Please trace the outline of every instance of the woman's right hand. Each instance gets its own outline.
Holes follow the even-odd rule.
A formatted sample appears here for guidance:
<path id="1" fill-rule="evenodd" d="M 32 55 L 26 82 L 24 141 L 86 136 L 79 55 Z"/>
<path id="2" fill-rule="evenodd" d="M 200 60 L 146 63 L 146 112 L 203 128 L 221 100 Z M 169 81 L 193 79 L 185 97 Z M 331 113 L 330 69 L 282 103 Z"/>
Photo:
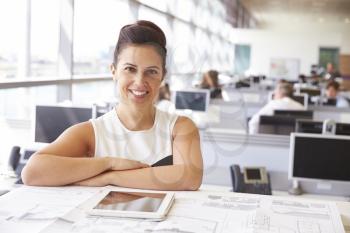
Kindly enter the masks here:
<path id="1" fill-rule="evenodd" d="M 110 171 L 111 170 L 116 170 L 114 171 L 123 170 L 127 170 L 144 168 L 151 167 L 147 164 L 145 164 L 138 161 L 126 159 L 113 157 L 109 157 L 109 158 L 111 165 Z"/>

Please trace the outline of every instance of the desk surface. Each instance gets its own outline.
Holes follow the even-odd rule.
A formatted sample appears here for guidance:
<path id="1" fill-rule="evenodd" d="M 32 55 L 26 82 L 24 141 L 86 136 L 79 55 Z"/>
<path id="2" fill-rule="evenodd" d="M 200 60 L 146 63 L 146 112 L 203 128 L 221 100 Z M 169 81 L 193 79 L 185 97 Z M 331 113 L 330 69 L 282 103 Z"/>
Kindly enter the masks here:
<path id="1" fill-rule="evenodd" d="M 206 185 L 202 185 L 199 192 L 176 192 L 176 196 L 180 198 L 180 204 L 177 203 L 175 210 L 183 205 L 187 205 L 194 200 L 196 201 L 205 196 L 216 194 L 219 196 L 225 196 L 237 198 L 255 198 L 261 195 L 243 194 L 229 192 L 230 187 L 222 186 Z M 336 203 L 339 213 L 340 213 L 342 222 L 347 233 L 350 233 L 350 203 L 343 201 L 347 199 L 340 197 L 325 196 L 313 195 L 303 195 L 296 197 L 287 196 L 289 195 L 284 192 L 273 192 L 274 195 L 281 196 L 285 196 L 284 198 L 291 200 L 316 200 L 314 199 L 331 201 Z M 64 222 L 60 219 L 53 224 L 51 224 L 42 232 L 48 232 L 52 233 L 55 232 L 59 233 L 66 232 L 72 232 L 67 230 L 70 227 L 66 220 Z M 212 214 L 211 218 L 212 217 L 220 218 L 220 212 L 216 212 L 214 213 L 203 213 L 202 212 L 203 216 Z M 52 188 L 59 191 L 67 189 L 67 187 L 62 188 Z M 75 211 L 77 210 L 82 211 L 84 208 L 81 206 L 73 210 Z M 27 187 L 30 189 L 41 189 L 37 188 Z M 172 217 L 169 218 L 174 222 L 179 219 L 172 220 Z M 99 188 L 92 188 L 92 190 L 97 189 L 101 189 Z M 109 233 L 109 231 L 100 231 L 103 232 Z M 2 188 L 0 182 L 0 189 Z M 220 232 L 215 230 L 213 232 Z M 203 223 L 202 221 L 197 224 Z M 81 232 L 87 232 L 85 231 L 78 231 Z M 186 222 L 187 220 L 182 219 Z M 65 195 L 62 193 L 63 197 Z"/>
<path id="2" fill-rule="evenodd" d="M 273 191 L 273 196 L 285 196 L 291 197 L 297 199 L 321 200 L 331 201 L 336 203 L 339 212 L 341 216 L 342 222 L 344 226 L 346 233 L 350 233 L 350 205 L 349 198 L 347 197 L 334 196 L 324 195 L 304 194 L 299 196 L 292 196 L 287 193 L 288 192 L 278 191 Z M 200 189 L 201 191 L 206 192 L 228 192 L 233 188 L 226 186 L 206 185 L 202 185 Z"/>

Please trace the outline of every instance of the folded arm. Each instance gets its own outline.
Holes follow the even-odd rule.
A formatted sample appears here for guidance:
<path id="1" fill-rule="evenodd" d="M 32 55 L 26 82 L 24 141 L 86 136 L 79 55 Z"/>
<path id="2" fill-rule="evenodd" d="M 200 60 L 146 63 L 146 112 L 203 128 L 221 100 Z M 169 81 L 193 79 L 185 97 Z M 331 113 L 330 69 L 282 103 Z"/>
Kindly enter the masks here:
<path id="1" fill-rule="evenodd" d="M 91 186 L 101 186 L 110 184 L 124 187 L 145 189 L 166 190 L 197 190 L 202 183 L 203 165 L 200 147 L 200 140 L 198 130 L 192 121 L 181 116 L 176 123 L 173 134 L 173 159 L 174 165 L 168 166 L 154 167 L 124 171 L 110 171 L 80 182 L 77 184 Z"/>
<path id="2" fill-rule="evenodd" d="M 140 162 L 110 157 L 91 157 L 94 150 L 94 134 L 92 126 L 88 121 L 69 128 L 54 142 L 43 149 L 35 153 L 30 159 L 21 174 L 23 182 L 27 185 L 48 186 L 58 186 L 70 184 L 93 177 L 109 170 L 123 170 L 147 167 L 145 165 L 140 163 Z"/>

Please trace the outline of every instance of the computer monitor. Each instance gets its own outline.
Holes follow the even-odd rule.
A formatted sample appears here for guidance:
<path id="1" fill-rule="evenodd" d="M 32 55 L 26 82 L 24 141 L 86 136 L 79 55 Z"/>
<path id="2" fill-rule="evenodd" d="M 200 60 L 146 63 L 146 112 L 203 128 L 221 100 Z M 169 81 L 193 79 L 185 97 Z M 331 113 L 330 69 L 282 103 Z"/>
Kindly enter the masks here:
<path id="1" fill-rule="evenodd" d="M 304 133 L 308 133 L 321 134 L 323 130 L 323 123 L 322 121 L 318 121 L 302 120 L 298 119 L 296 122 L 296 125 L 295 132 Z M 336 123 L 336 127 L 335 134 L 338 135 L 345 135 L 350 136 L 350 124 L 348 123 Z"/>
<path id="2" fill-rule="evenodd" d="M 285 116 L 292 117 L 300 119 L 312 119 L 313 117 L 313 111 L 309 110 L 274 110 L 274 115 L 277 116 Z"/>
<path id="3" fill-rule="evenodd" d="M 296 125 L 295 132 L 304 133 L 308 133 L 321 134 L 323 129 L 323 122 L 321 121 L 303 120 L 299 119 L 296 121 Z"/>
<path id="4" fill-rule="evenodd" d="M 179 90 L 174 92 L 174 97 L 173 97 L 175 104 L 175 108 L 178 110 L 183 110 L 187 109 L 195 111 L 206 112 L 208 109 L 210 97 L 210 92 L 211 91 L 207 90 L 202 89 L 204 90 Z"/>
<path id="5" fill-rule="evenodd" d="M 267 116 L 264 115 L 260 116 L 258 133 L 263 134 L 268 134 L 287 135 L 291 135 L 289 134 L 295 131 L 296 118 L 287 116 Z"/>
<path id="6" fill-rule="evenodd" d="M 350 168 L 349 170 L 350 158 L 349 154 L 350 146 L 350 137 L 342 136 L 315 134 L 293 133 L 290 138 L 290 156 L 289 178 L 299 180 L 345 181 L 350 182 Z"/>
<path id="7" fill-rule="evenodd" d="M 301 88 L 300 91 L 300 93 L 305 93 L 309 95 L 307 96 L 320 96 L 321 94 L 321 90 L 319 89 Z"/>
<path id="8" fill-rule="evenodd" d="M 348 123 L 336 123 L 336 135 L 345 135 L 350 136 L 350 124 Z"/>
<path id="9" fill-rule="evenodd" d="M 291 98 L 295 101 L 303 105 L 306 110 L 308 106 L 308 94 L 304 93 L 300 93 L 302 94 L 293 94 L 293 96 Z"/>
<path id="10" fill-rule="evenodd" d="M 322 105 L 327 106 L 336 106 L 337 102 L 337 99 L 331 98 L 326 98 L 322 103 Z"/>
<path id="11" fill-rule="evenodd" d="M 54 141 L 62 132 L 71 126 L 75 124 L 87 121 L 92 118 L 92 108 L 74 107 L 50 106 L 37 105 L 35 108 L 35 142 L 50 143 Z"/>

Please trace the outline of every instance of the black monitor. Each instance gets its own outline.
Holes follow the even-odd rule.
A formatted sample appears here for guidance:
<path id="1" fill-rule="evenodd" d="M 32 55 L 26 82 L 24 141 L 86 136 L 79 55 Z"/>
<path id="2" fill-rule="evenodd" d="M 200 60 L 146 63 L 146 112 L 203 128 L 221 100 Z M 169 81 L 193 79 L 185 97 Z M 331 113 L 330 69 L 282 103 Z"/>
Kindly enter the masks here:
<path id="1" fill-rule="evenodd" d="M 319 121 L 302 120 L 298 119 L 296 122 L 296 125 L 295 132 L 304 133 L 308 133 L 321 134 L 323 130 L 323 122 Z M 350 124 L 348 123 L 336 123 L 336 127 L 335 134 L 338 135 L 345 135 L 350 136 Z"/>
<path id="2" fill-rule="evenodd" d="M 326 135 L 295 133 L 291 135 L 289 179 L 306 180 L 319 180 L 350 181 L 350 171 L 349 167 L 350 161 L 349 150 L 350 152 L 350 137 L 344 136 Z"/>
<path id="3" fill-rule="evenodd" d="M 301 88 L 300 91 L 300 93 L 304 93 L 308 94 L 309 97 L 314 96 L 320 96 L 321 94 L 321 90 L 319 89 L 313 89 L 305 88 Z"/>
<path id="4" fill-rule="evenodd" d="M 274 110 L 274 115 L 277 116 L 285 116 L 297 118 L 306 119 L 312 119 L 313 117 L 313 111 L 309 110 Z"/>
<path id="5" fill-rule="evenodd" d="M 263 115 L 261 116 L 260 116 L 258 133 L 265 134 L 290 135 L 295 130 L 296 118 L 287 116 L 267 116 Z"/>
<path id="6" fill-rule="evenodd" d="M 290 98 L 297 102 L 301 104 L 305 107 L 306 110 L 308 106 L 308 95 L 304 93 L 302 94 L 295 94 Z"/>
<path id="7" fill-rule="evenodd" d="M 345 135 L 350 136 L 350 124 L 348 123 L 336 123 L 336 135 Z"/>
<path id="8" fill-rule="evenodd" d="M 302 120 L 300 120 L 299 118 L 296 122 L 296 127 L 295 132 L 305 133 L 309 133 L 320 134 L 322 133 L 323 126 L 323 122 L 321 121 Z"/>
<path id="9" fill-rule="evenodd" d="M 337 99 L 333 98 L 327 98 L 322 104 L 322 105 L 329 106 L 336 106 L 337 102 Z"/>
<path id="10" fill-rule="evenodd" d="M 210 91 L 208 90 L 185 90 L 183 91 L 176 91 L 174 92 L 174 96 L 175 108 L 179 110 L 183 110 L 187 109 L 195 111 L 199 111 L 206 112 L 208 109 L 210 97 Z"/>
<path id="11" fill-rule="evenodd" d="M 35 111 L 35 142 L 51 143 L 65 130 L 71 126 L 75 124 L 87 121 L 92 118 L 92 108 L 72 107 L 50 106 L 41 106 L 37 105 Z"/>

